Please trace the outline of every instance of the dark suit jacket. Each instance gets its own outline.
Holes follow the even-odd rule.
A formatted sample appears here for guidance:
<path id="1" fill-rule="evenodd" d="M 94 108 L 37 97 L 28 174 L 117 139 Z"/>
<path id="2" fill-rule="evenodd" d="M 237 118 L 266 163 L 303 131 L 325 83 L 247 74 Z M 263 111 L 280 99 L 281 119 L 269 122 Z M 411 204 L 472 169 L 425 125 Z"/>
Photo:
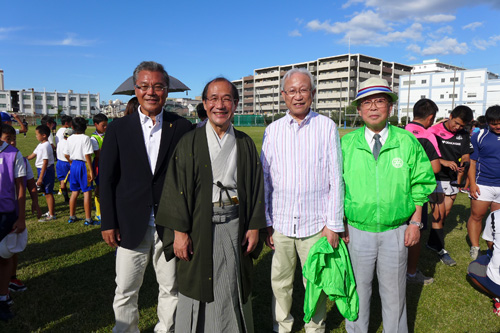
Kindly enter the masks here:
<path id="1" fill-rule="evenodd" d="M 100 155 L 99 168 L 99 178 L 102 224 L 100 230 L 119 229 L 121 237 L 120 246 L 129 249 L 135 249 L 144 238 L 147 229 L 152 207 L 156 214 L 162 191 L 167 167 L 171 156 L 177 143 L 182 136 L 191 129 L 191 122 L 175 114 L 164 111 L 161 142 L 155 171 L 153 175 L 149 163 L 139 116 L 137 112 L 125 117 L 112 121 L 108 126 Z"/>

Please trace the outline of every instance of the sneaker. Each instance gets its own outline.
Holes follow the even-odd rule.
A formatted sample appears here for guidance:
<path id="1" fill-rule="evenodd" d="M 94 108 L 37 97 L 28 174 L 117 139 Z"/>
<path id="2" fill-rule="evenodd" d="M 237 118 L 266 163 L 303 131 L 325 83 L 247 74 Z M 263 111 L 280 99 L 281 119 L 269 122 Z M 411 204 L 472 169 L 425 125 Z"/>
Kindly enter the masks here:
<path id="1" fill-rule="evenodd" d="M 61 189 L 60 188 L 57 194 L 58 195 L 62 195 L 63 194 Z"/>
<path id="2" fill-rule="evenodd" d="M 421 271 L 417 269 L 415 276 L 411 277 L 408 273 L 407 276 L 407 283 L 419 284 L 428 285 L 434 282 L 434 280 L 432 277 L 428 277 L 424 275 Z"/>
<path id="3" fill-rule="evenodd" d="M 451 258 L 451 257 L 445 249 L 442 249 L 439 253 L 440 260 L 446 265 L 452 267 L 452 266 L 456 266 L 456 261 Z"/>
<path id="4" fill-rule="evenodd" d="M 13 292 L 21 292 L 27 290 L 26 284 L 25 286 L 22 281 L 16 278 L 17 279 L 11 279 L 9 285 L 9 290 Z"/>
<path id="5" fill-rule="evenodd" d="M 46 215 L 48 216 L 43 217 L 37 221 L 40 222 L 48 222 L 54 220 L 56 220 L 56 216 L 54 215 L 55 216 L 50 215 Z"/>
<path id="6" fill-rule="evenodd" d="M 101 220 L 99 219 L 97 220 L 93 220 L 93 225 L 101 225 Z"/>
<path id="7" fill-rule="evenodd" d="M 14 316 L 13 312 L 11 310 L 9 305 L 7 301 L 0 301 L 0 320 L 5 321 L 7 321 L 13 318 Z"/>
<path id="8" fill-rule="evenodd" d="M 498 316 L 500 316 L 500 299 L 498 298 L 494 298 L 492 299 L 493 303 L 493 312 Z"/>
<path id="9" fill-rule="evenodd" d="M 480 251 L 480 247 L 471 246 L 469 253 L 472 259 L 475 260 L 476 260 L 478 256 Z"/>
<path id="10" fill-rule="evenodd" d="M 42 214 L 42 217 L 46 217 L 49 216 L 49 212 L 45 212 L 47 213 Z"/>
<path id="11" fill-rule="evenodd" d="M 90 220 L 85 220 L 84 225 L 86 226 L 90 226 L 94 224 L 94 222 L 92 220 L 88 221 Z"/>

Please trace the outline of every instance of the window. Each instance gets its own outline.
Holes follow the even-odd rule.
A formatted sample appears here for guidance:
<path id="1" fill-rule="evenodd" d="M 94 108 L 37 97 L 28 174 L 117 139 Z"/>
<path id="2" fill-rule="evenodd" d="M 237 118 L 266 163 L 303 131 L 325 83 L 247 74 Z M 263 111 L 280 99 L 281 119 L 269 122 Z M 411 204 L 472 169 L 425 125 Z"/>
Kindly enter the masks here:
<path id="1" fill-rule="evenodd" d="M 54 96 L 47 96 L 46 100 L 49 101 L 50 100 L 54 100 Z"/>
<path id="2" fill-rule="evenodd" d="M 66 101 L 66 97 L 64 96 L 59 96 L 58 99 L 58 101 Z"/>
<path id="3" fill-rule="evenodd" d="M 35 100 L 41 100 L 44 98 L 42 96 L 36 95 L 35 98 Z"/>
<path id="4" fill-rule="evenodd" d="M 421 99 L 425 99 L 426 97 L 426 95 L 421 95 L 420 97 Z"/>
<path id="5" fill-rule="evenodd" d="M 70 97 L 70 101 L 76 101 L 76 97 Z"/>
<path id="6" fill-rule="evenodd" d="M 455 78 L 450 78 L 450 82 L 458 82 L 458 77 L 453 77 Z"/>
<path id="7" fill-rule="evenodd" d="M 445 82 L 445 78 L 441 78 L 441 83 L 444 83 Z"/>
<path id="8" fill-rule="evenodd" d="M 421 80 L 421 84 L 426 84 L 427 80 Z"/>
<path id="9" fill-rule="evenodd" d="M 449 98 L 458 98 L 458 94 L 449 94 Z"/>
<path id="10" fill-rule="evenodd" d="M 43 105 L 38 104 L 34 107 L 36 107 L 36 109 L 43 109 Z"/>
<path id="11" fill-rule="evenodd" d="M 0 108 L 7 108 L 7 105 L 5 104 L 0 104 Z"/>
<path id="12" fill-rule="evenodd" d="M 410 81 L 405 81 L 404 80 L 403 85 L 409 86 L 407 85 L 414 85 L 416 81 L 414 80 Z"/>
<path id="13" fill-rule="evenodd" d="M 6 94 L 0 94 L 0 98 L 6 98 Z"/>
<path id="14" fill-rule="evenodd" d="M 26 100 L 31 100 L 31 96 L 29 95 L 23 95 L 23 98 L 21 99 Z"/>
<path id="15" fill-rule="evenodd" d="M 95 98 L 91 98 L 91 102 L 97 102 L 97 99 Z"/>
<path id="16" fill-rule="evenodd" d="M 24 108 L 27 109 L 31 109 L 31 105 L 27 104 L 29 105 L 24 105 Z"/>
<path id="17" fill-rule="evenodd" d="M 444 94 L 441 94 L 440 97 L 440 99 L 444 99 Z"/>
<path id="18" fill-rule="evenodd" d="M 477 96 L 477 94 L 475 93 L 468 93 L 467 96 L 469 98 L 476 98 Z"/>

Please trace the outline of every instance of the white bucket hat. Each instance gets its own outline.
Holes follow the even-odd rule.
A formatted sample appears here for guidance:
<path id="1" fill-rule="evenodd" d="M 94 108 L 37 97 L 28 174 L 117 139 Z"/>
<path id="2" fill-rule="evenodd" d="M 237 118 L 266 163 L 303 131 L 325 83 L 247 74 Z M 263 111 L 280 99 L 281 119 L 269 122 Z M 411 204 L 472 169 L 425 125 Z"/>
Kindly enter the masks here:
<path id="1" fill-rule="evenodd" d="M 389 86 L 387 81 L 378 77 L 371 77 L 361 83 L 356 97 L 351 104 L 354 106 L 358 106 L 359 101 L 364 98 L 372 95 L 377 94 L 383 93 L 391 97 L 392 102 L 398 101 L 398 96 L 394 93 L 392 91 Z"/>
<path id="2" fill-rule="evenodd" d="M 23 232 L 19 233 L 14 232 L 10 233 L 6 236 L 4 238 L 0 243 L 0 257 L 7 259 L 11 258 L 15 254 L 21 252 L 26 248 L 28 240 L 28 233 L 26 228 Z"/>

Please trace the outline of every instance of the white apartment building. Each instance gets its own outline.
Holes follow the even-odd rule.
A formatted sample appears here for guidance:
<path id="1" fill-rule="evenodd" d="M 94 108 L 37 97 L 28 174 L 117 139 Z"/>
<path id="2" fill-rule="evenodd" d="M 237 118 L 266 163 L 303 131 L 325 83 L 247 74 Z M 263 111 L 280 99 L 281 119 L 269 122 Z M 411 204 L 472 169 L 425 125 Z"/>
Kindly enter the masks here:
<path id="1" fill-rule="evenodd" d="M 420 64 L 413 65 L 413 69 L 412 74 L 419 74 L 430 73 L 450 71 L 457 70 L 457 71 L 466 70 L 466 68 L 464 68 L 456 66 L 450 64 L 446 64 L 441 62 L 437 59 L 428 59 L 430 60 L 425 60 Z"/>
<path id="2" fill-rule="evenodd" d="M 21 113 L 27 115 L 57 115 L 60 108 L 62 113 L 73 116 L 85 116 L 89 117 L 94 114 L 99 113 L 100 107 L 100 94 L 92 94 L 89 92 L 85 94 L 75 93 L 70 89 L 67 93 L 57 92 L 37 92 L 32 89 L 26 90 L 0 90 L 0 111 L 12 111 Z"/>
<path id="3" fill-rule="evenodd" d="M 254 70 L 254 74 L 233 82 L 239 90 L 241 98 L 236 113 L 266 114 L 278 112 L 285 112 L 287 108 L 281 96 L 281 80 L 286 72 L 293 68 L 304 68 L 310 71 L 314 76 L 316 85 L 316 92 L 313 107 L 318 112 L 326 113 L 344 111 L 354 98 L 360 83 L 373 76 L 377 76 L 387 80 L 392 89 L 397 93 L 401 75 L 409 74 L 413 67 L 393 62 L 388 62 L 381 59 L 359 54 L 344 54 L 301 63 L 268 67 Z"/>
<path id="4" fill-rule="evenodd" d="M 487 69 L 476 69 L 472 70 L 460 70 L 442 71 L 429 73 L 405 75 L 400 78 L 402 83 L 399 89 L 399 100 L 398 115 L 400 122 L 402 117 L 407 116 L 412 119 L 413 106 L 420 98 L 427 98 L 433 100 L 439 108 L 436 118 L 447 118 L 453 109 L 459 105 L 467 105 L 474 111 L 474 119 L 484 114 L 487 108 L 492 105 L 500 104 L 500 81 L 498 75 L 488 72 Z"/>

